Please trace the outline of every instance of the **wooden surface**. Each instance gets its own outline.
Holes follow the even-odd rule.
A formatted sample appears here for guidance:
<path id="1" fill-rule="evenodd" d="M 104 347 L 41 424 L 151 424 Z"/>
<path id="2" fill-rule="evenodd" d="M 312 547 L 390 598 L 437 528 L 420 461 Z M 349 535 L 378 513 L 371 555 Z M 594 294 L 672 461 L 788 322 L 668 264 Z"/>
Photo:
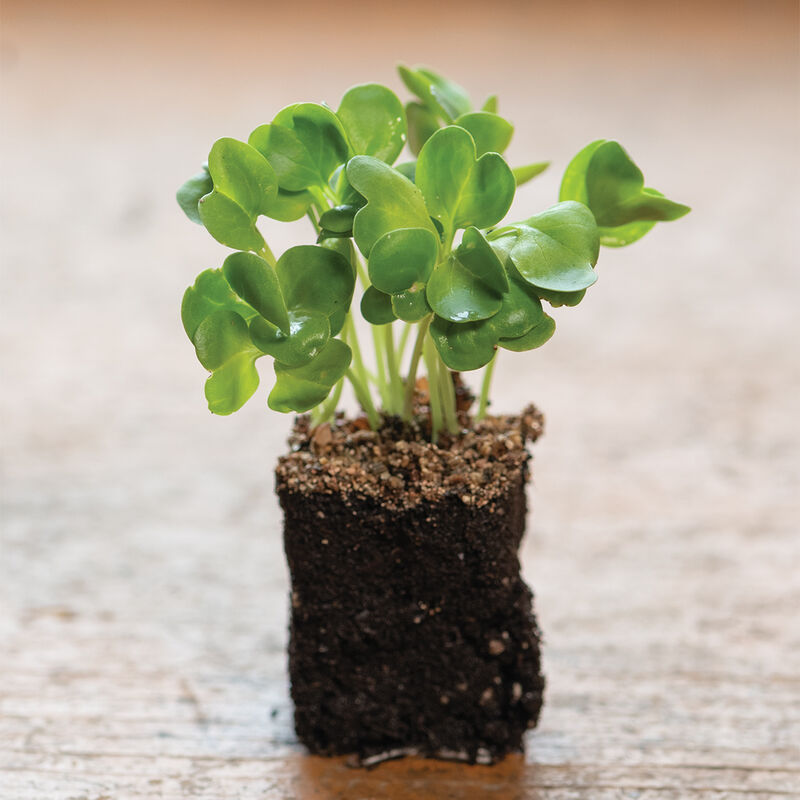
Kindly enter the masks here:
<path id="1" fill-rule="evenodd" d="M 126 5 L 4 3 L 0 37 L 3 108 L 2 269 L 3 486 L 0 555 L 0 799 L 8 800 L 139 800 L 159 798 L 302 800 L 428 798 L 709 800 L 800 796 L 800 552 L 796 233 L 798 181 L 796 10 L 789 4 L 676 5 L 668 11 L 611 4 L 581 13 L 508 5 L 498 26 L 475 4 L 448 23 L 441 7 L 427 9 L 428 26 L 416 25 L 413 4 L 400 19 L 378 11 L 356 18 L 350 5 L 279 13 L 264 5 Z M 517 123 L 514 162 L 553 157 L 554 169 L 519 194 L 522 213 L 552 203 L 567 158 L 596 136 L 617 136 L 643 165 L 651 184 L 695 208 L 689 219 L 660 228 L 630 251 L 603 251 L 598 284 L 580 308 L 559 313 L 557 337 L 542 351 L 502 358 L 496 373 L 496 407 L 507 412 L 533 399 L 547 413 L 548 433 L 536 447 L 531 522 L 522 557 L 545 635 L 546 706 L 525 754 L 492 769 L 406 760 L 365 772 L 303 754 L 293 737 L 284 663 L 287 582 L 271 473 L 290 421 L 265 410 L 263 390 L 240 415 L 215 420 L 203 409 L 202 375 L 176 319 L 180 293 L 200 269 L 217 265 L 224 251 L 177 213 L 171 195 L 217 136 L 241 136 L 292 99 L 326 99 L 335 104 L 346 86 L 369 78 L 397 85 L 390 68 L 400 58 L 432 63 L 483 95 L 500 87 L 502 107 Z M 291 237 L 265 226 L 278 251 Z"/>

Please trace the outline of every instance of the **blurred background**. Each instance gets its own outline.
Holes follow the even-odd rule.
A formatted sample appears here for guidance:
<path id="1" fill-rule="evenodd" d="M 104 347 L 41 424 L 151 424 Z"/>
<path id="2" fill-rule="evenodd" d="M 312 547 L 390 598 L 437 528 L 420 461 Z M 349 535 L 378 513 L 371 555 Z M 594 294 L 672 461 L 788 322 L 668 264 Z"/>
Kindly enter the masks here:
<path id="1" fill-rule="evenodd" d="M 48 784 L 42 765 L 58 772 L 63 749 L 101 754 L 256 757 L 294 752 L 283 670 L 287 587 L 272 473 L 292 420 L 265 409 L 271 370 L 262 367 L 263 386 L 243 410 L 228 419 L 209 415 L 201 392 L 205 376 L 179 323 L 180 296 L 201 269 L 219 266 L 227 251 L 181 214 L 173 195 L 221 136 L 243 138 L 290 101 L 325 101 L 334 108 L 349 85 L 383 82 L 407 99 L 394 65 L 423 63 L 464 85 L 478 103 L 494 92 L 517 130 L 508 157 L 513 164 L 552 159 L 552 168 L 518 192 L 513 213 L 527 216 L 555 202 L 562 169 L 580 148 L 597 137 L 617 138 L 644 170 L 646 183 L 694 209 L 687 218 L 657 227 L 632 248 L 601 252 L 598 281 L 579 308 L 557 310 L 557 334 L 545 348 L 525 354 L 503 353 L 495 374 L 494 409 L 508 413 L 534 401 L 547 416 L 547 436 L 535 446 L 533 512 L 522 556 L 547 640 L 548 703 L 527 757 L 541 764 L 635 762 L 644 747 L 652 763 L 735 764 L 743 757 L 778 768 L 797 756 L 800 722 L 785 712 L 799 670 L 800 634 L 790 612 L 800 606 L 798 359 L 798 10 L 795 2 L 411 3 L 304 2 L 3 2 L 0 12 L 0 88 L 2 92 L 0 341 L 3 496 L 0 547 L 0 768 L 11 768 L 17 797 L 58 797 L 59 786 L 85 790 L 91 771 L 80 758 Z M 276 253 L 307 235 L 304 225 L 262 221 L 261 229 Z M 147 762 L 142 779 L 180 768 Z"/>

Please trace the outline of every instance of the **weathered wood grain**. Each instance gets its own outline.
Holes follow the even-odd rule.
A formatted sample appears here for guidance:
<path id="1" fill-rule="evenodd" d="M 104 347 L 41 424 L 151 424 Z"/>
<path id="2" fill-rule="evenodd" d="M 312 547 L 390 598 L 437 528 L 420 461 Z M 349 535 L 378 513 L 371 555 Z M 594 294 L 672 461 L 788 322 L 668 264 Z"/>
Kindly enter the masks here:
<path id="1" fill-rule="evenodd" d="M 568 800 L 705 800 L 800 797 L 800 436 L 796 410 L 800 373 L 796 349 L 798 273 L 793 232 L 797 213 L 796 8 L 779 4 L 653 7 L 588 6 L 580 13 L 515 4 L 501 30 L 468 2 L 455 22 L 441 7 L 424 6 L 431 26 L 409 41 L 391 14 L 347 14 L 347 36 L 364 48 L 341 48 L 332 17 L 315 41 L 325 69 L 297 69 L 297 13 L 252 4 L 230 14 L 196 3 L 190 16 L 169 4 L 104 6 L 5 2 L 0 43 L 4 118 L 0 201 L 4 276 L 0 337 L 3 367 L 2 526 L 0 537 L 0 799 L 5 800 L 242 800 L 427 799 Z M 202 375 L 177 324 L 178 297 L 199 269 L 215 265 L 223 252 L 173 210 L 172 193 L 218 135 L 241 135 L 297 96 L 336 102 L 343 87 L 366 77 L 388 81 L 395 54 L 453 73 L 480 95 L 503 87 L 502 104 L 518 125 L 512 161 L 552 157 L 559 166 L 521 194 L 520 207 L 552 202 L 561 166 L 595 135 L 619 136 L 664 192 L 695 207 L 692 215 L 626 251 L 602 253 L 599 282 L 579 309 L 558 313 L 558 334 L 544 350 L 499 361 L 495 394 L 501 411 L 536 401 L 547 414 L 548 431 L 535 450 L 531 527 L 522 554 L 545 635 L 546 706 L 525 754 L 493 768 L 405 760 L 366 772 L 304 754 L 293 737 L 284 663 L 287 585 L 271 471 L 289 422 L 264 410 L 264 392 L 236 417 L 212 420 L 202 406 Z M 256 48 L 242 43 L 242 19 L 262 39 Z M 278 251 L 289 243 L 289 233 L 267 230 Z M 478 28 L 487 51 L 464 50 Z M 396 32 L 391 44 L 365 35 L 377 29 Z"/>

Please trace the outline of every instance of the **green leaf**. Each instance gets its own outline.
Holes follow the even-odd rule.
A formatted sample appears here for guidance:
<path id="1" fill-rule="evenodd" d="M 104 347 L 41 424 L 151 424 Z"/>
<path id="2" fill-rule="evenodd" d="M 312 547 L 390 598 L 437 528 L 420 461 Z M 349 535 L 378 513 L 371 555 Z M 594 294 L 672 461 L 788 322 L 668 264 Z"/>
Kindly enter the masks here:
<path id="1" fill-rule="evenodd" d="M 431 334 L 444 361 L 451 369 L 462 370 L 476 369 L 489 362 L 498 344 L 506 347 L 506 341 L 511 342 L 509 348 L 531 349 L 535 340 L 542 343 L 552 334 L 552 330 L 545 336 L 546 328 L 553 322 L 543 310 L 534 288 L 527 284 L 511 265 L 507 290 L 502 294 L 501 308 L 489 318 L 466 323 L 452 322 L 437 316 L 431 325 Z"/>
<path id="2" fill-rule="evenodd" d="M 388 232 L 377 240 L 369 252 L 368 269 L 370 279 L 376 288 L 385 293 L 394 294 L 407 290 L 417 282 L 425 283 L 433 271 L 438 255 L 438 238 L 429 228 L 403 228 Z"/>
<path id="3" fill-rule="evenodd" d="M 316 245 L 301 245 L 289 249 L 277 260 L 276 273 L 287 308 L 291 311 L 300 310 L 322 314 L 329 319 L 338 313 L 347 311 L 352 298 L 355 282 L 351 264 L 339 253 L 329 248 Z"/>
<path id="4" fill-rule="evenodd" d="M 421 283 L 417 283 L 405 291 L 395 294 L 391 296 L 391 304 L 394 314 L 400 319 L 407 322 L 417 322 L 429 314 L 432 310 L 428 304 L 426 296 L 425 285 Z"/>
<path id="5" fill-rule="evenodd" d="M 200 200 L 198 208 L 200 217 L 204 225 L 213 238 L 222 244 L 235 249 L 242 250 L 260 251 L 266 243 L 255 225 L 255 220 L 234 200 L 215 190 Z"/>
<path id="6" fill-rule="evenodd" d="M 352 231 L 353 221 L 355 215 L 358 210 L 357 206 L 347 204 L 336 206 L 324 212 L 320 217 L 319 223 L 321 228 L 326 231 L 333 233 L 338 233 L 350 235 Z"/>
<path id="7" fill-rule="evenodd" d="M 295 367 L 308 363 L 320 353 L 330 338 L 330 323 L 325 315 L 301 311 L 293 311 L 288 313 L 289 319 L 288 335 L 262 317 L 256 317 L 251 320 L 249 327 L 250 336 L 255 346 L 285 365 Z"/>
<path id="8" fill-rule="evenodd" d="M 209 156 L 209 170 L 214 186 L 213 191 L 201 198 L 198 205 L 199 217 L 211 235 L 221 243 L 236 249 L 258 251 L 264 247 L 264 241 L 254 224 L 258 215 L 267 213 L 277 197 L 277 178 L 268 161 L 250 145 L 231 138 L 223 138 L 214 143 Z"/>
<path id="9" fill-rule="evenodd" d="M 550 317 L 545 315 L 545 319 L 521 337 L 508 339 L 499 339 L 499 345 L 505 349 L 518 352 L 534 349 L 541 346 L 551 338 L 555 330 L 555 321 Z"/>
<path id="10" fill-rule="evenodd" d="M 546 315 L 542 308 L 536 289 L 525 282 L 512 266 L 509 272 L 509 282 L 508 290 L 503 294 L 501 307 L 496 314 L 486 321 L 487 325 L 493 330 L 497 342 L 502 338 L 515 338 L 523 335 L 543 321 Z"/>
<path id="11" fill-rule="evenodd" d="M 654 227 L 656 223 L 651 221 L 640 221 L 614 227 L 598 227 L 599 239 L 601 245 L 612 247 L 621 247 L 631 244 L 640 239 Z"/>
<path id="12" fill-rule="evenodd" d="M 305 216 L 314 200 L 313 196 L 308 190 L 290 191 L 283 189 L 279 189 L 276 198 L 270 203 L 265 215 L 273 219 L 284 222 L 294 221 Z"/>
<path id="13" fill-rule="evenodd" d="M 490 95 L 484 103 L 481 109 L 482 111 L 486 111 L 492 113 L 497 113 L 498 109 L 498 99 L 497 95 Z"/>
<path id="14" fill-rule="evenodd" d="M 503 153 L 510 143 L 514 129 L 510 122 L 494 113 L 482 111 L 468 113 L 460 116 L 456 119 L 454 124 L 464 128 L 473 136 L 478 157 L 488 152 Z"/>
<path id="15" fill-rule="evenodd" d="M 391 296 L 380 291 L 374 286 L 369 286 L 362 297 L 360 306 L 362 315 L 370 324 L 377 325 L 381 325 L 393 322 L 397 318 L 392 308 L 392 300 Z"/>
<path id="16" fill-rule="evenodd" d="M 451 369 L 457 371 L 467 371 L 477 369 L 487 364 L 493 358 L 496 348 L 494 331 L 484 322 L 456 323 L 435 316 L 429 330 L 434 343 L 444 363 Z"/>
<path id="17" fill-rule="evenodd" d="M 285 332 L 289 332 L 289 319 L 277 276 L 267 261 L 255 254 L 246 252 L 239 252 L 229 255 L 224 261 L 222 271 L 231 289 L 243 300 L 257 311 L 264 318 Z"/>
<path id="18" fill-rule="evenodd" d="M 290 191 L 299 191 L 312 186 L 326 187 L 329 179 L 336 168 L 345 162 L 350 154 L 345 131 L 338 117 L 327 107 L 311 103 L 294 104 L 278 113 L 271 124 L 259 126 L 250 135 L 248 142 L 263 155 L 274 168 L 280 188 Z"/>
<path id="19" fill-rule="evenodd" d="M 323 401 L 328 395 L 332 387 L 342 378 L 349 367 L 352 355 L 349 347 L 341 340 L 331 339 L 319 355 L 312 362 L 300 367 L 288 367 L 276 361 L 274 367 L 277 381 L 268 398 L 268 406 L 274 410 L 286 413 L 293 411 L 302 413 L 311 409 Z"/>
<path id="20" fill-rule="evenodd" d="M 379 84 L 364 84 L 350 89 L 344 96 L 336 113 L 345 129 L 354 153 L 373 156 L 389 164 L 393 163 L 403 148 L 406 138 L 406 127 L 404 111 L 401 102 L 391 90 Z"/>
<path id="21" fill-rule="evenodd" d="M 417 95 L 429 109 L 440 116 L 447 122 L 451 122 L 457 117 L 470 111 L 472 107 L 468 94 L 463 88 L 439 75 L 431 70 L 424 67 L 417 67 L 413 69 L 400 65 L 398 71 L 401 78 L 410 91 Z"/>
<path id="22" fill-rule="evenodd" d="M 405 112 L 407 124 L 409 148 L 414 155 L 418 155 L 423 145 L 440 126 L 436 115 L 425 106 L 416 102 L 408 102 L 405 107 Z"/>
<path id="23" fill-rule="evenodd" d="M 601 139 L 589 144 L 575 156 L 566 169 L 560 191 L 560 199 L 577 201 L 586 204 L 595 216 L 600 233 L 601 243 L 613 246 L 622 246 L 637 240 L 651 229 L 655 222 L 675 220 L 688 213 L 689 207 L 667 199 L 658 191 L 645 187 L 641 171 L 617 142 Z"/>
<path id="24" fill-rule="evenodd" d="M 259 380 L 254 361 L 262 354 L 251 342 L 246 322 L 235 311 L 217 310 L 203 320 L 198 327 L 193 338 L 198 358 L 202 365 L 212 373 L 205 386 L 205 393 L 211 413 L 226 415 L 238 410 L 252 395 L 258 386 Z"/>
<path id="25" fill-rule="evenodd" d="M 586 184 L 586 172 L 596 150 L 609 140 L 599 139 L 592 142 L 579 151 L 568 165 L 562 178 L 559 194 L 559 201 L 574 200 L 588 206 L 588 194 Z"/>
<path id="26" fill-rule="evenodd" d="M 419 155 L 416 172 L 416 184 L 421 191 L 430 214 L 441 222 L 449 238 L 456 229 L 473 225 L 479 228 L 491 227 L 502 219 L 510 207 L 515 191 L 515 182 L 511 170 L 498 153 L 486 153 L 477 159 L 474 140 L 466 130 L 457 126 L 449 126 L 439 130 L 426 142 Z"/>
<path id="27" fill-rule="evenodd" d="M 189 219 L 195 223 L 202 224 L 198 209 L 198 204 L 201 198 L 213 190 L 213 182 L 209 173 L 207 164 L 204 164 L 201 171 L 186 181 L 177 191 L 176 198 L 179 205 Z"/>
<path id="28" fill-rule="evenodd" d="M 260 214 L 265 214 L 277 195 L 277 179 L 274 171 L 267 160 L 256 150 L 248 144 L 231 138 L 222 138 L 214 143 L 209 155 L 208 167 L 215 191 L 236 202 L 253 220 Z"/>
<path id="29" fill-rule="evenodd" d="M 252 146 L 265 156 L 275 171 L 280 188 L 287 191 L 298 192 L 313 186 L 323 185 L 327 179 L 322 176 L 320 165 L 315 162 L 305 145 L 293 129 L 273 123 L 259 126 L 250 135 L 248 141 Z"/>
<path id="30" fill-rule="evenodd" d="M 546 211 L 524 222 L 499 229 L 490 234 L 491 243 L 501 255 L 510 259 L 524 279 L 536 287 L 563 292 L 579 291 L 593 284 L 597 278 L 592 266 L 597 262 L 599 244 L 596 226 L 591 212 L 581 203 L 568 201 L 554 205 Z"/>
<path id="31" fill-rule="evenodd" d="M 346 173 L 348 181 L 368 202 L 355 216 L 353 227 L 354 238 L 361 252 L 368 257 L 371 249 L 377 240 L 387 233 L 400 228 L 425 228 L 434 232 L 423 197 L 419 189 L 404 176 L 380 160 L 369 156 L 356 156 L 347 163 Z"/>
<path id="32" fill-rule="evenodd" d="M 247 321 L 258 313 L 253 308 L 240 300 L 230 288 L 220 269 L 208 269 L 198 275 L 193 286 L 188 288 L 184 294 L 181 309 L 182 324 L 187 335 L 191 340 L 201 322 L 215 311 L 220 310 L 234 311 Z"/>
<path id="33" fill-rule="evenodd" d="M 553 307 L 559 307 L 564 306 L 573 307 L 578 305 L 586 294 L 586 289 L 575 292 L 558 292 L 546 290 L 537 287 L 536 290 L 538 295 L 541 299 L 546 301 Z"/>
<path id="34" fill-rule="evenodd" d="M 512 173 L 515 179 L 516 185 L 518 187 L 528 182 L 546 170 L 550 165 L 550 161 L 544 161 L 518 167 L 512 168 Z"/>
<path id="35" fill-rule="evenodd" d="M 484 319 L 497 313 L 502 305 L 502 295 L 509 287 L 506 274 L 500 259 L 478 229 L 471 227 L 466 230 L 461 244 L 446 262 L 437 266 L 427 286 L 427 300 L 438 316 L 451 321 L 464 323 Z"/>
<path id="36" fill-rule="evenodd" d="M 415 182 L 416 170 L 416 160 L 395 165 L 395 169 L 411 181 L 412 183 Z"/>

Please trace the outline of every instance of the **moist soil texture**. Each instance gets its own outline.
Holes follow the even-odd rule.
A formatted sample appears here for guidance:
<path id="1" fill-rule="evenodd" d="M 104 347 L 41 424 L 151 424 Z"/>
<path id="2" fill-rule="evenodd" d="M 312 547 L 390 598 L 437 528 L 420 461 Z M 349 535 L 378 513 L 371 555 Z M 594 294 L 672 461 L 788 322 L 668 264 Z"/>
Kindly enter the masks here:
<path id="1" fill-rule="evenodd" d="M 341 418 L 313 429 L 307 417 L 298 417 L 290 442 L 291 450 L 277 466 L 277 490 L 284 513 L 284 543 L 292 580 L 289 663 L 297 736 L 313 753 L 329 755 L 354 753 L 362 766 L 408 754 L 491 763 L 509 752 L 521 750 L 523 733 L 537 723 L 545 681 L 540 670 L 539 634 L 532 608 L 532 594 L 519 575 L 518 549 L 524 532 L 529 455 L 525 446 L 542 432 L 542 416 L 531 406 L 518 416 L 490 417 L 474 424 L 467 418 L 468 399 L 462 409 L 463 432 L 433 444 L 425 439 L 430 432 L 423 413 L 411 424 L 388 418 L 380 431 L 372 432 L 360 421 Z"/>

